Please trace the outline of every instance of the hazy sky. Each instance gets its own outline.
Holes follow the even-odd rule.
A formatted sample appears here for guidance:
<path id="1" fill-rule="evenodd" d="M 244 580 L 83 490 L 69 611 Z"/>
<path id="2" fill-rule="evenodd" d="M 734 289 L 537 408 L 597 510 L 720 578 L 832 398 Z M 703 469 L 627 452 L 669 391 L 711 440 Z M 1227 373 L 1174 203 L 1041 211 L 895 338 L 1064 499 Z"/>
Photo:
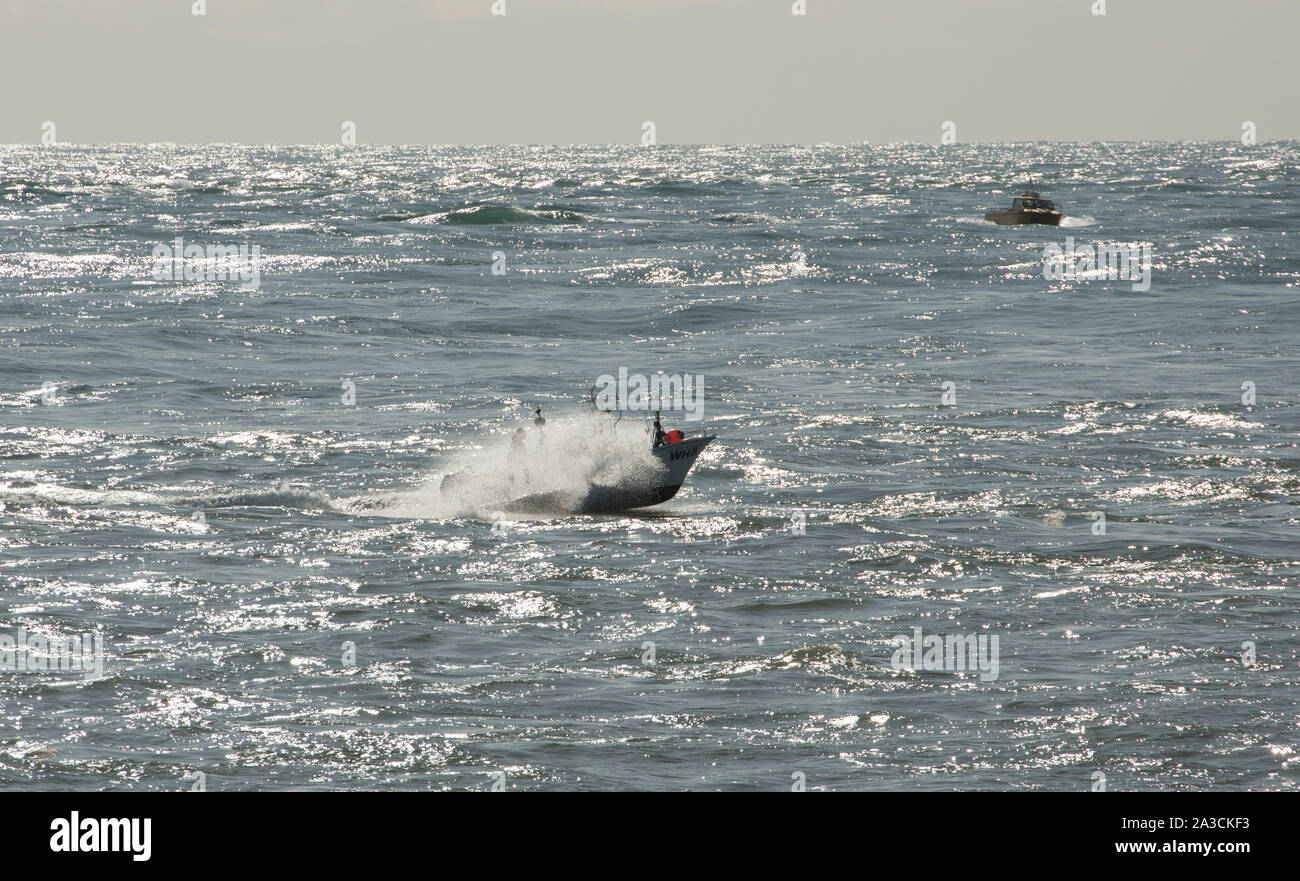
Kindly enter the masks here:
<path id="1" fill-rule="evenodd" d="M 806 16 L 792 15 L 793 0 L 504 0 L 506 15 L 492 15 L 493 0 L 206 0 L 206 16 L 192 15 L 193 0 L 2 0 L 0 7 L 0 143 L 36 143 L 44 121 L 54 121 L 59 142 L 144 142 L 339 143 L 343 121 L 355 121 L 358 143 L 637 143 L 647 119 L 652 120 L 660 143 L 938 142 L 944 120 L 955 122 L 957 141 L 1239 139 L 1243 121 L 1256 122 L 1259 140 L 1300 139 L 1300 71 L 1296 66 L 1300 0 L 1106 0 L 1106 16 L 1093 15 L 1094 0 L 806 0 Z"/>

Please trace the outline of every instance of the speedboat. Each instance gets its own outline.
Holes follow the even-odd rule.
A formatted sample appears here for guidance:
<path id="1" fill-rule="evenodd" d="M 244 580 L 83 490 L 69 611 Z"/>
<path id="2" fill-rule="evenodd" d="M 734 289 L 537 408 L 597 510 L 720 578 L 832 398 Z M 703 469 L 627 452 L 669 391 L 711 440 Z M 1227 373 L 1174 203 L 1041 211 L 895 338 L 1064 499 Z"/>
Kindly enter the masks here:
<path id="1" fill-rule="evenodd" d="M 984 219 L 1003 225 L 1038 224 L 1060 226 L 1062 215 L 1053 202 L 1042 198 L 1036 191 L 1027 190 L 1019 196 L 1015 198 L 1010 209 L 1000 211 L 996 210 L 987 212 Z"/>
<path id="2" fill-rule="evenodd" d="M 513 499 L 504 506 L 506 511 L 526 513 L 547 513 L 566 512 L 586 514 L 615 513 L 658 505 L 670 500 L 680 491 L 688 473 L 700 454 L 717 436 L 701 436 L 668 442 L 652 450 L 652 454 L 664 467 L 663 472 L 638 480 L 613 484 L 592 484 L 585 492 L 557 491 L 528 495 Z"/>
<path id="3" fill-rule="evenodd" d="M 677 495 L 701 452 L 716 439 L 716 435 L 685 436 L 680 430 L 664 432 L 656 413 L 649 467 L 599 470 L 579 487 L 530 491 L 528 468 L 522 465 L 497 483 L 468 471 L 449 473 L 440 482 L 440 495 L 451 498 L 473 496 L 509 512 L 545 514 L 583 514 L 616 513 L 662 504 Z M 592 442 L 600 446 L 600 438 L 586 438 Z M 564 454 L 574 455 L 572 448 Z"/>

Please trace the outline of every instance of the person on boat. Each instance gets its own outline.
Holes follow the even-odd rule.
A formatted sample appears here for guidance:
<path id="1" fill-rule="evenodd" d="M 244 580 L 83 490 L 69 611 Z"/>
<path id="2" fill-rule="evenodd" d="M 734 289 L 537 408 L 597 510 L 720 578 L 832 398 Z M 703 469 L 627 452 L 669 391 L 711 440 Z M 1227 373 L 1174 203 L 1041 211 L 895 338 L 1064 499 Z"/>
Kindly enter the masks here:
<path id="1" fill-rule="evenodd" d="M 534 411 L 536 415 L 534 423 L 538 431 L 539 441 L 539 446 L 545 442 L 545 431 L 546 419 L 543 417 L 541 408 L 539 407 Z"/>
<path id="2" fill-rule="evenodd" d="M 682 431 L 675 429 L 665 432 L 662 425 L 659 411 L 656 411 L 654 423 L 654 441 L 652 449 L 667 444 L 674 444 L 684 440 L 684 435 Z"/>
<path id="3" fill-rule="evenodd" d="M 510 447 L 507 456 L 507 462 L 508 480 L 512 487 L 522 484 L 526 485 L 531 482 L 531 475 L 527 463 L 525 444 L 526 434 L 523 428 L 519 427 L 512 433 Z"/>

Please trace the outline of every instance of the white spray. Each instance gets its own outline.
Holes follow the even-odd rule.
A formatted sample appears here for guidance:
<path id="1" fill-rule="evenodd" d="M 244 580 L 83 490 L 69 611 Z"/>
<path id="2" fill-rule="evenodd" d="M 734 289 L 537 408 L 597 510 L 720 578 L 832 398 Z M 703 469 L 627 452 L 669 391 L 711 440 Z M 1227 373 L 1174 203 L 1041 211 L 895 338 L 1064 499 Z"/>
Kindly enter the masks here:
<path id="1" fill-rule="evenodd" d="M 508 425 L 476 447 L 453 454 L 448 462 L 419 486 L 406 492 L 357 499 L 348 507 L 389 516 L 443 519 L 472 515 L 486 519 L 521 499 L 546 496 L 555 510 L 576 510 L 593 486 L 623 487 L 653 483 L 665 468 L 651 453 L 651 439 L 644 419 L 626 418 L 618 422 L 608 413 L 591 412 L 547 419 L 543 427 L 524 420 Z"/>

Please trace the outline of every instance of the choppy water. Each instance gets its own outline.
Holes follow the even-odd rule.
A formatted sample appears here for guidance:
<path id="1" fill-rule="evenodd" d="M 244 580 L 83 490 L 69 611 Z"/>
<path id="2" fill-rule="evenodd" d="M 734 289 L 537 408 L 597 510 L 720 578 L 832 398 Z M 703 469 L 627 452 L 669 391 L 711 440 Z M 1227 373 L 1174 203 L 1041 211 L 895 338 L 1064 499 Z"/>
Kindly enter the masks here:
<path id="1" fill-rule="evenodd" d="M 1297 788 L 1299 323 L 1300 151 L 1296 144 L 1021 145 L 1017 147 L 637 148 L 0 148 L 0 634 L 104 634 L 104 674 L 0 672 L 0 783 L 9 788 L 188 788 L 199 770 L 210 788 L 489 788 L 591 788 L 789 789 L 802 774 L 809 789 L 1090 789 L 1101 771 L 1109 788 Z M 718 434 L 675 501 L 633 516 L 553 516 L 503 522 L 439 504 L 435 477 L 458 462 L 487 461 L 537 405 L 553 420 L 557 474 L 582 455 L 587 389 L 618 367 L 704 376 L 704 428 Z M 1071 235 L 1080 243 L 1152 243 L 1152 290 L 1121 281 L 1043 279 L 1042 249 Z M 180 235 L 187 243 L 259 246 L 260 290 L 229 281 L 153 281 L 151 249 Z M 999 637 L 999 675 L 893 669 L 890 639 L 915 629 Z M 997 227 L 982 220 L 1029 176 L 1070 215 L 1064 228 Z"/>

